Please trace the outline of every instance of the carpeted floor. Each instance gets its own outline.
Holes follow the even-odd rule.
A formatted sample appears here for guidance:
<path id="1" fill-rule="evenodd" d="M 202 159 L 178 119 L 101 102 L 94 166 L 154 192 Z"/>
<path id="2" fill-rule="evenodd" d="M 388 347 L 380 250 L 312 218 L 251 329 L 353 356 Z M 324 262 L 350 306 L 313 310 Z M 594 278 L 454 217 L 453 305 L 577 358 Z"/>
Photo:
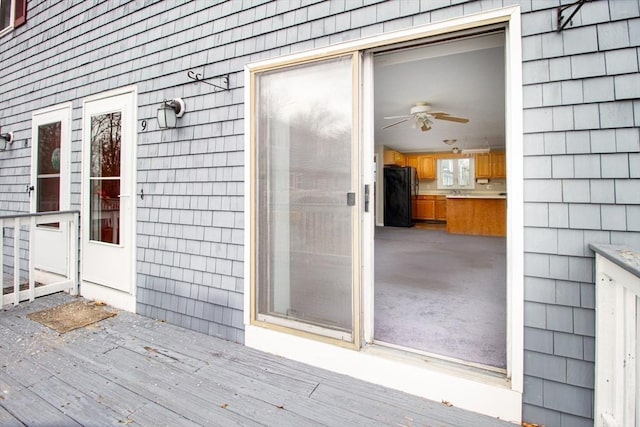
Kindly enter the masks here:
<path id="1" fill-rule="evenodd" d="M 455 235 L 442 231 L 412 228 L 376 227 L 375 242 L 375 323 L 374 336 L 376 340 L 441 355 L 500 368 L 505 368 L 506 362 L 506 238 Z"/>

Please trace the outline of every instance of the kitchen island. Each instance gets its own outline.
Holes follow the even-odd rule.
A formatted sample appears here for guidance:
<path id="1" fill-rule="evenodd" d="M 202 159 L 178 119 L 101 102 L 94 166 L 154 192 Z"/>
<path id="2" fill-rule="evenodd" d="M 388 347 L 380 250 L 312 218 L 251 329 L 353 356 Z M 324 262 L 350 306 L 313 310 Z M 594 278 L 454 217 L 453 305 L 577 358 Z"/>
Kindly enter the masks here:
<path id="1" fill-rule="evenodd" d="M 457 234 L 481 235 L 486 236 L 506 236 L 506 196 L 502 195 L 447 195 L 447 232 Z"/>

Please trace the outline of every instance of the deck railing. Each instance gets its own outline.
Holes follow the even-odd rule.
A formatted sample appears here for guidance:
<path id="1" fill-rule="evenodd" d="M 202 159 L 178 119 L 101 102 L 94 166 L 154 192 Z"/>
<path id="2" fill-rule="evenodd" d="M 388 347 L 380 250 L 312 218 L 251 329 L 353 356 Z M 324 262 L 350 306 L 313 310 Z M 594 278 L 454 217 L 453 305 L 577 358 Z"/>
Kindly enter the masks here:
<path id="1" fill-rule="evenodd" d="M 640 426 L 640 361 L 639 357 L 640 335 L 640 252 L 627 247 L 599 244 L 590 246 L 596 253 L 596 339 L 594 420 L 597 427 L 609 427 Z"/>
<path id="2" fill-rule="evenodd" d="M 79 211 L 49 212 L 0 216 L 0 241 L 2 245 L 0 252 L 0 282 L 1 286 L 0 297 L 0 308 L 11 302 L 15 305 L 27 300 L 31 301 L 37 297 L 61 291 L 67 291 L 75 295 L 78 289 L 78 235 Z M 38 266 L 35 257 L 36 252 L 45 257 L 51 253 L 50 259 L 63 259 L 55 267 L 53 272 Z M 36 227 L 52 227 L 52 223 L 58 234 L 56 239 L 38 239 Z M 5 273 L 5 251 L 13 261 L 13 268 Z M 5 287 L 5 281 L 8 277 L 14 286 Z M 13 238 L 4 238 L 10 234 L 5 232 L 13 229 Z M 27 281 L 21 280 L 25 275 L 26 270 Z M 61 254 L 65 256 L 52 256 Z"/>

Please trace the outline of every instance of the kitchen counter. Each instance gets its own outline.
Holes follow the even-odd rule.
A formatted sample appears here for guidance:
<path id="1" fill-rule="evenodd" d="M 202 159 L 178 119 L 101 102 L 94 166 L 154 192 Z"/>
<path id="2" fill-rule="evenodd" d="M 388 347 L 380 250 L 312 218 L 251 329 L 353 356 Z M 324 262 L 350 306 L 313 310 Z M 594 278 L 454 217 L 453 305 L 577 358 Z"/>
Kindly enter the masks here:
<path id="1" fill-rule="evenodd" d="M 445 196 L 448 198 L 455 199 L 506 199 L 506 195 L 494 194 L 449 194 Z"/>
<path id="2" fill-rule="evenodd" d="M 447 229 L 448 233 L 473 235 L 494 236 L 506 237 L 506 196 L 482 196 L 470 197 L 466 195 L 451 195 L 446 198 L 447 222 Z"/>
<path id="3" fill-rule="evenodd" d="M 446 191 L 440 190 L 441 191 L 432 190 L 428 191 L 422 190 L 417 194 L 423 196 L 440 196 L 462 198 L 476 197 L 487 198 L 506 198 L 507 193 L 503 190 L 504 191 L 475 191 L 465 190 L 459 193 L 454 193 L 450 190 Z"/>

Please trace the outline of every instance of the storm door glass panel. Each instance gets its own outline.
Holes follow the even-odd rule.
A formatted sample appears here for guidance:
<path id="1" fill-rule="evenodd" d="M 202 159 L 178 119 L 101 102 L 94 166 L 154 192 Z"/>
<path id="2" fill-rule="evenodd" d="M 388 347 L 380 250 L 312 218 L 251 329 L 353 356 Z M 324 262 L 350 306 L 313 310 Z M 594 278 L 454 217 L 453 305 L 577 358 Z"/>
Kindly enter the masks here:
<path id="1" fill-rule="evenodd" d="M 57 122 L 39 126 L 37 146 L 38 150 L 37 167 L 37 187 L 36 212 L 47 212 L 58 211 L 60 208 L 60 159 L 61 137 L 61 122 Z M 50 227 L 59 228 L 58 223 L 42 224 L 41 227 Z"/>
<path id="2" fill-rule="evenodd" d="M 256 235 L 257 259 L 256 298 L 258 319 L 348 340 L 353 330 L 353 277 L 352 258 L 353 207 L 347 204 L 347 193 L 352 191 L 352 129 L 353 125 L 352 88 L 352 58 L 348 56 L 261 73 L 256 76 L 257 95 L 255 101 L 256 127 Z"/>
<path id="3" fill-rule="evenodd" d="M 120 243 L 120 186 L 121 178 L 120 174 L 121 168 L 121 112 L 91 116 L 90 172 L 90 240 L 116 244 Z"/>

